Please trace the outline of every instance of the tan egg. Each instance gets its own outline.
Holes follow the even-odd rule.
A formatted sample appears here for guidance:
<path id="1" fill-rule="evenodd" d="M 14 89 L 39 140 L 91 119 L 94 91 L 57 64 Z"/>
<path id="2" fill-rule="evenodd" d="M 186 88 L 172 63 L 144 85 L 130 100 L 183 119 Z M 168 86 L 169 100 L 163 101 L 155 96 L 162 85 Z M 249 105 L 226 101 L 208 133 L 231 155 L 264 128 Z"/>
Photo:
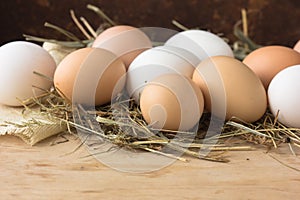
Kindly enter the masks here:
<path id="1" fill-rule="evenodd" d="M 214 56 L 203 61 L 199 64 L 194 73 L 192 79 L 200 88 L 204 96 L 206 109 L 219 117 L 228 120 L 235 116 L 247 122 L 253 122 L 261 118 L 265 112 L 267 107 L 267 101 L 266 92 L 263 85 L 260 80 L 253 71 L 241 62 L 233 58 L 224 56 Z"/>
<path id="2" fill-rule="evenodd" d="M 295 45 L 293 48 L 294 50 L 300 53 L 300 39 Z"/>
<path id="3" fill-rule="evenodd" d="M 296 51 L 290 48 L 282 46 L 267 46 L 258 49 L 250 53 L 243 61 L 246 65 L 252 69 L 259 77 L 267 90 L 269 84 L 275 75 L 282 70 L 288 67 L 295 65 L 300 64 L 300 54 Z"/>
<path id="4" fill-rule="evenodd" d="M 189 130 L 195 126 L 198 122 L 203 112 L 204 104 L 203 96 L 201 91 L 196 84 L 191 81 L 191 79 L 177 74 L 167 74 L 159 76 L 152 81 L 147 84 L 143 91 L 141 95 L 140 102 L 140 106 L 142 114 L 146 122 L 156 129 L 178 130 L 184 131 Z"/>
<path id="5" fill-rule="evenodd" d="M 106 49 L 121 57 L 127 69 L 131 63 L 139 54 L 148 49 L 152 48 L 152 44 L 148 36 L 139 29 L 131 26 L 123 25 L 119 25 L 107 29 L 100 34 L 95 40 L 92 47 L 97 48 L 101 48 Z"/>
<path id="6" fill-rule="evenodd" d="M 101 105 L 110 102 L 114 95 L 122 90 L 125 84 L 125 78 L 126 70 L 123 62 L 115 55 L 109 51 L 103 49 L 89 48 L 84 48 L 73 52 L 64 58 L 57 68 L 54 75 L 54 85 L 62 95 L 64 97 L 68 100 L 74 103 L 80 103 L 86 105 Z"/>

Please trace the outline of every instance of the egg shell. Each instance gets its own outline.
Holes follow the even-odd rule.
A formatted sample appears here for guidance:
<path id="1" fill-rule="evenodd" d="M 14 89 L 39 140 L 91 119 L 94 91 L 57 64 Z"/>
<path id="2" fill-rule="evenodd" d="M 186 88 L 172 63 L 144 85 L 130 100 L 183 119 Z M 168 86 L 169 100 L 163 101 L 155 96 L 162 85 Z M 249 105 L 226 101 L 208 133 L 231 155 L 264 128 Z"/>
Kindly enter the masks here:
<path id="1" fill-rule="evenodd" d="M 114 26 L 105 30 L 97 37 L 93 43 L 92 47 L 97 48 L 101 48 L 106 49 L 121 57 L 121 58 L 125 64 L 126 68 L 127 69 L 132 61 L 141 53 L 147 49 L 152 48 L 152 44 L 150 40 L 146 34 L 139 29 L 131 26 L 123 25 L 117 25 L 119 26 Z"/>
<path id="2" fill-rule="evenodd" d="M 141 111 L 145 121 L 153 127 L 158 129 L 177 130 L 186 131 L 184 130 L 189 130 L 195 126 L 198 122 L 203 112 L 204 102 L 203 96 L 201 91 L 191 79 L 177 74 L 166 74 L 156 78 L 152 81 L 147 84 L 141 95 L 140 104 Z"/>
<path id="3" fill-rule="evenodd" d="M 171 73 L 180 74 L 191 78 L 194 70 L 200 61 L 199 59 L 189 52 L 183 49 L 174 47 L 164 46 L 160 46 L 148 50 L 139 55 L 132 63 L 129 68 L 127 74 L 127 80 L 126 87 L 129 94 L 138 103 L 140 94 L 144 87 L 148 82 L 161 75 Z"/>
<path id="4" fill-rule="evenodd" d="M 253 71 L 240 61 L 230 57 L 222 56 L 214 56 L 203 61 L 199 64 L 193 75 L 193 80 L 200 88 L 204 96 L 206 109 L 215 115 L 224 118 L 228 120 L 234 117 L 238 118 L 247 122 L 253 122 L 261 118 L 265 112 L 267 107 L 267 101 L 266 92 L 260 80 Z"/>
<path id="5" fill-rule="evenodd" d="M 255 50 L 245 57 L 244 61 L 242 62 L 253 70 L 261 80 L 263 84 L 266 89 L 268 88 L 270 82 L 277 73 L 286 68 L 300 63 L 300 54 L 294 50 L 290 48 L 282 46 L 265 46 Z"/>
<path id="6" fill-rule="evenodd" d="M 300 92 L 299 94 L 300 88 L 300 80 L 299 82 L 300 74 L 300 65 L 296 65 L 285 69 L 278 73 L 272 80 L 269 86 L 268 91 L 268 95 L 269 105 L 270 109 L 274 116 L 277 116 L 277 112 L 279 111 L 278 116 L 278 121 L 288 126 L 296 128 L 300 128 Z"/>
<path id="7" fill-rule="evenodd" d="M 300 39 L 295 45 L 293 48 L 294 50 L 300 53 Z"/>
<path id="8" fill-rule="evenodd" d="M 22 105 L 20 101 L 28 100 L 30 98 L 41 95 L 46 91 L 50 89 L 53 83 L 48 78 L 52 79 L 56 68 L 56 65 L 53 59 L 46 50 L 45 50 L 40 46 L 29 42 L 19 41 L 14 41 L 6 44 L 0 47 L 0 103 L 11 106 L 20 106 Z M 33 72 L 36 72 L 43 75 L 38 75 Z"/>
<path id="9" fill-rule="evenodd" d="M 191 52 L 201 60 L 203 60 L 207 58 L 212 56 L 216 56 L 220 55 L 234 57 L 233 52 L 229 45 L 221 38 L 218 36 L 210 32 L 201 30 L 188 30 L 176 34 L 170 38 L 166 41 L 165 46 L 173 46 L 184 49 Z"/>
<path id="10" fill-rule="evenodd" d="M 48 42 L 44 42 L 42 47 L 52 56 L 56 64 L 56 65 L 60 65 L 59 64 L 63 59 L 64 58 L 69 54 L 74 51 L 78 49 L 77 48 L 71 47 L 67 47 L 57 44 Z"/>
<path id="11" fill-rule="evenodd" d="M 64 58 L 55 71 L 54 80 L 55 87 L 56 87 L 63 97 L 72 102 L 90 106 L 97 105 L 102 105 L 110 102 L 114 95 L 121 91 L 125 85 L 126 71 L 124 64 L 116 55 L 111 52 L 104 49 L 96 48 L 84 48 L 73 52 Z"/>

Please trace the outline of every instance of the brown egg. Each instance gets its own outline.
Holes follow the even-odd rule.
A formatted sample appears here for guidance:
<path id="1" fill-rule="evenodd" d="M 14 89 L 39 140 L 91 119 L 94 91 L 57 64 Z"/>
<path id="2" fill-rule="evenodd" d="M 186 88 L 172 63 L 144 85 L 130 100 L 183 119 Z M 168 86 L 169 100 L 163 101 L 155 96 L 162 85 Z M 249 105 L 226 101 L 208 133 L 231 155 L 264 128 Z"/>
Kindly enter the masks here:
<path id="1" fill-rule="evenodd" d="M 203 112 L 204 104 L 203 96 L 201 91 L 191 79 L 177 74 L 167 74 L 159 76 L 152 81 L 147 84 L 143 91 L 141 95 L 140 102 L 140 106 L 142 114 L 146 122 L 155 128 L 160 129 L 175 130 L 179 130 L 183 131 L 188 130 L 194 127 L 198 122 Z"/>
<path id="2" fill-rule="evenodd" d="M 300 53 L 300 39 L 295 45 L 293 48 L 294 50 Z"/>
<path id="3" fill-rule="evenodd" d="M 200 63 L 194 72 L 192 79 L 200 88 L 204 96 L 206 109 L 219 117 L 228 120 L 235 116 L 247 122 L 253 122 L 261 118 L 265 112 L 267 107 L 267 101 L 266 92 L 260 80 L 253 71 L 241 62 L 231 57 L 221 56 L 215 56 L 205 60 Z"/>
<path id="4" fill-rule="evenodd" d="M 54 75 L 54 84 L 60 93 L 61 92 L 63 97 L 74 103 L 80 103 L 86 105 L 101 105 L 110 102 L 113 95 L 121 91 L 125 84 L 125 76 L 126 70 L 123 62 L 115 55 L 107 50 L 92 48 L 84 48 L 73 52 L 64 58 L 57 68 Z"/>
<path id="5" fill-rule="evenodd" d="M 101 48 L 106 49 L 121 57 L 127 69 L 132 61 L 141 53 L 146 50 L 151 48 L 152 44 L 148 36 L 139 29 L 131 26 L 122 25 L 118 25 L 107 29 L 100 34 L 95 40 L 92 47 L 97 48 Z"/>
<path id="6" fill-rule="evenodd" d="M 282 46 L 267 46 L 258 49 L 250 53 L 243 61 L 246 65 L 252 69 L 259 77 L 267 90 L 269 84 L 275 75 L 282 70 L 290 66 L 300 64 L 300 54 L 294 50 L 290 48 Z"/>

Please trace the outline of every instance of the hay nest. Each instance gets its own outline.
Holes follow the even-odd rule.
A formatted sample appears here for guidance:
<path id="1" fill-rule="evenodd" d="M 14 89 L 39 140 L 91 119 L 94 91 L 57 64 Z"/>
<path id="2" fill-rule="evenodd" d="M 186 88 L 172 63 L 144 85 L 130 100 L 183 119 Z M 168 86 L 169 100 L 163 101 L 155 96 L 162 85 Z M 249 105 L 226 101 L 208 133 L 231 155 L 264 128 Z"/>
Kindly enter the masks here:
<path id="1" fill-rule="evenodd" d="M 228 162 L 229 160 L 224 156 L 224 152 L 234 150 L 252 150 L 254 145 L 249 145 L 249 142 L 258 145 L 262 145 L 268 148 L 277 148 L 279 145 L 286 144 L 290 147 L 292 154 L 295 154 L 293 148 L 300 148 L 300 130 L 295 128 L 289 128 L 277 121 L 277 117 L 272 115 L 268 110 L 258 122 L 249 124 L 235 118 L 226 122 L 223 126 L 220 134 L 211 134 L 207 135 L 207 131 L 210 121 L 210 114 L 204 113 L 200 121 L 198 130 L 196 132 L 184 132 L 164 130 L 155 130 L 144 121 L 140 110 L 133 100 L 122 101 L 98 107 L 94 110 L 85 109 L 80 105 L 72 105 L 61 97 L 55 89 L 53 89 L 41 97 L 27 100 L 33 102 L 26 107 L 24 103 L 24 112 L 35 112 L 60 126 L 64 123 L 69 133 L 76 134 L 76 129 L 85 133 L 87 137 L 95 135 L 100 137 L 99 143 L 106 141 L 121 147 L 136 150 L 147 151 L 185 161 L 186 159 L 181 157 L 177 157 L 170 152 L 174 151 L 183 153 L 187 155 L 201 159 L 220 162 Z M 39 37 L 24 35 L 27 40 L 53 43 L 63 48 L 81 48 L 89 45 L 98 34 L 115 23 L 98 8 L 92 5 L 88 5 L 87 7 L 98 14 L 103 20 L 103 24 L 95 31 L 83 17 L 80 18 L 81 23 L 71 10 L 71 16 L 74 22 L 86 38 L 85 40 L 81 40 L 71 33 L 59 27 L 46 22 L 44 26 L 52 28 L 64 34 L 68 39 L 68 41 L 59 41 L 52 39 L 47 39 Z M 246 55 L 260 46 L 256 44 L 248 37 L 247 30 L 247 20 L 245 10 L 242 10 L 242 20 L 237 23 L 234 27 L 234 33 L 237 37 L 237 41 L 232 44 L 236 58 L 243 59 Z M 174 25 L 183 30 L 188 29 L 176 21 L 172 21 Z M 209 154 L 202 154 L 203 149 L 209 151 Z M 28 124 L 22 124 L 30 127 L 34 121 Z M 127 116 L 115 117 L 125 113 Z M 243 24 L 243 31 L 239 28 Z M 33 107 L 39 107 L 33 111 Z"/>

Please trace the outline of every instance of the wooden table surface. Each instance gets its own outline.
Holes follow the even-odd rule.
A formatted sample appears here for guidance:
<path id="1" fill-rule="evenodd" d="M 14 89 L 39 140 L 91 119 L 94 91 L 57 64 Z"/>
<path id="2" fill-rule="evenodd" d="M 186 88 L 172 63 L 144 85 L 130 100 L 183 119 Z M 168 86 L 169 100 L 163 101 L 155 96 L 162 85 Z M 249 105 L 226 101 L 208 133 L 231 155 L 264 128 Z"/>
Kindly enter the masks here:
<path id="1" fill-rule="evenodd" d="M 55 200 L 64 199 L 157 199 L 246 199 L 299 199 L 300 193 L 300 172 L 287 166 L 300 169 L 300 157 L 293 156 L 287 148 L 283 148 L 267 153 L 265 149 L 250 151 L 229 152 L 228 156 L 232 162 L 226 163 L 218 163 L 194 159 L 189 162 L 177 161 L 173 164 L 161 170 L 144 174 L 133 174 L 116 171 L 102 164 L 92 157 L 84 157 L 89 154 L 84 147 L 70 154 L 81 142 L 68 135 L 70 141 L 55 145 L 49 144 L 58 138 L 52 137 L 32 147 L 25 144 L 19 139 L 11 136 L 0 136 L 0 177 L 1 183 L 0 200 L 15 199 L 51 199 Z M 273 158 L 279 159 L 281 163 Z"/>

